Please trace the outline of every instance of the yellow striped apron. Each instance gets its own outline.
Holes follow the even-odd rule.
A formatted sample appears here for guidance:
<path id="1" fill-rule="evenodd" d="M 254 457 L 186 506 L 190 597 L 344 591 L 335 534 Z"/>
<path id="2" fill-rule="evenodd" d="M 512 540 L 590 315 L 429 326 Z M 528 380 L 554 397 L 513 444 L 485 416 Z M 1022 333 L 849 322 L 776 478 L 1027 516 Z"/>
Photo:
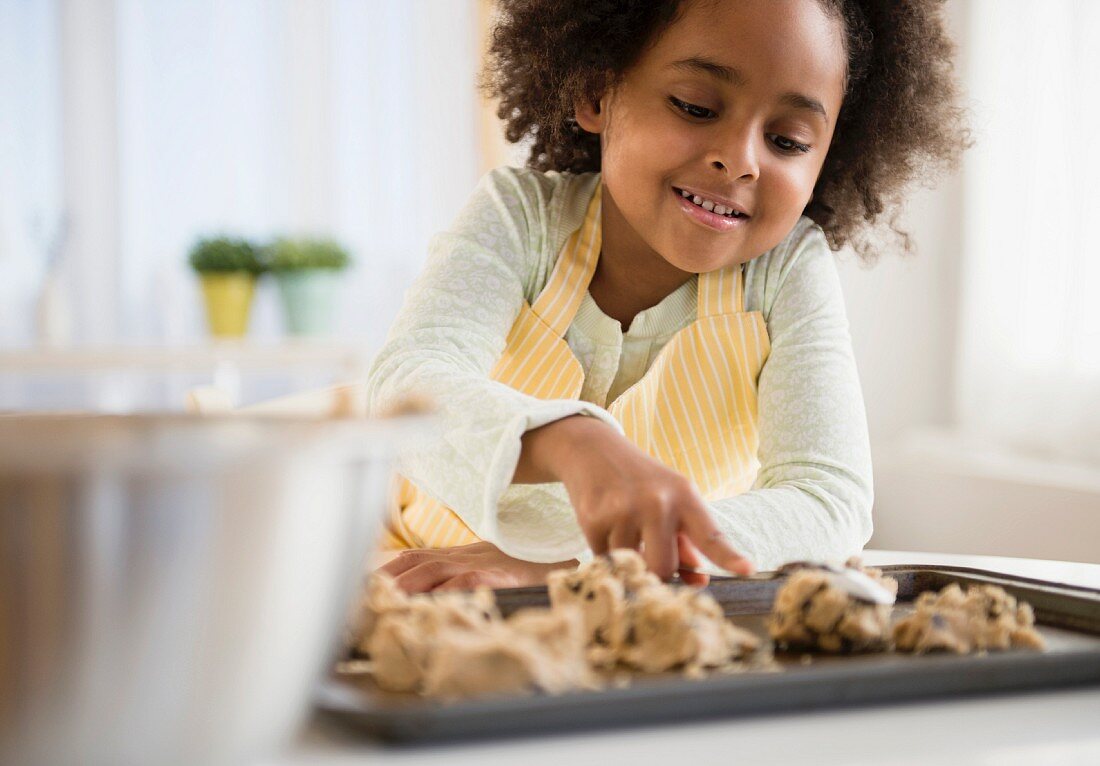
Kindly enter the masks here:
<path id="1" fill-rule="evenodd" d="M 698 275 L 698 318 L 668 341 L 643 377 L 611 403 L 608 410 L 623 427 L 627 438 L 658 460 L 693 480 L 705 499 L 712 500 L 737 495 L 750 488 L 758 472 L 757 389 L 758 378 L 771 346 L 761 311 L 743 311 L 743 268 L 739 265 Z M 583 368 L 564 339 L 593 276 L 601 249 L 601 184 L 597 184 L 582 224 L 567 240 L 547 283 L 532 306 L 525 301 L 507 339 L 505 350 L 491 373 L 491 378 L 540 399 L 578 399 L 584 380 Z M 454 512 L 399 476 L 385 545 L 389 548 L 438 548 L 469 544 L 480 540 Z"/>

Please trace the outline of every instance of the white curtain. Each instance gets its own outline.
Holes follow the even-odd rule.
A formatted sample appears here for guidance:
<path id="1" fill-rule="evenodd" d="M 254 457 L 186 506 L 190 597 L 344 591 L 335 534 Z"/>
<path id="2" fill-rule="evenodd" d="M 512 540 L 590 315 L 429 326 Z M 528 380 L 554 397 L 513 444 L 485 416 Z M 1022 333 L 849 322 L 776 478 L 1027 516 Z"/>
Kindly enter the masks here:
<path id="1" fill-rule="evenodd" d="M 203 337 L 200 299 L 184 255 L 199 235 L 227 232 L 262 239 L 279 233 L 322 233 L 334 236 L 351 249 L 356 264 L 344 282 L 338 333 L 370 347 L 378 344 L 408 284 L 421 266 L 431 234 L 448 226 L 477 181 L 476 6 L 473 0 L 437 0 L 411 3 L 356 0 L 201 0 L 0 0 L 0 116 L 0 167 L 16 157 L 41 191 L 28 195 L 25 180 L 6 175 L 0 190 L 0 280 L 5 284 L 2 343 L 33 342 L 32 311 L 44 257 L 33 238 L 32 222 L 54 223 L 64 212 L 70 223 L 65 250 L 65 284 L 76 342 L 187 342 Z M 259 295 L 250 336 L 269 339 L 282 332 L 274 288 L 269 284 Z"/>
<path id="2" fill-rule="evenodd" d="M 1100 137 L 1100 4 L 1094 0 L 971 0 L 968 5 L 967 80 L 973 103 L 976 145 L 968 155 L 965 171 L 963 294 L 956 415 L 963 427 L 1028 453 L 1100 462 Z"/>
<path id="3" fill-rule="evenodd" d="M 60 216 L 60 119 L 59 66 L 56 10 L 52 3 L 0 0 L 0 343 L 10 346 L 28 338 L 33 328 L 33 295 L 41 284 L 50 241 L 56 237 Z"/>

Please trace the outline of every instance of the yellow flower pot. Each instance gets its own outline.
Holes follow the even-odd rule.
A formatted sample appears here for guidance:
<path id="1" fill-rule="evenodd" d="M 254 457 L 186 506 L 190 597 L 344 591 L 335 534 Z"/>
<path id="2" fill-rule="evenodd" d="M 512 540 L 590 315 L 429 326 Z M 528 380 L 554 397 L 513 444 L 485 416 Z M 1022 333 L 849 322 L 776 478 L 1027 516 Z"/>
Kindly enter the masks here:
<path id="1" fill-rule="evenodd" d="M 200 279 L 205 302 L 208 326 L 211 334 L 217 337 L 243 337 L 247 332 L 250 310 L 254 292 L 256 277 L 251 272 L 242 271 L 238 272 L 212 272 L 201 274 Z"/>

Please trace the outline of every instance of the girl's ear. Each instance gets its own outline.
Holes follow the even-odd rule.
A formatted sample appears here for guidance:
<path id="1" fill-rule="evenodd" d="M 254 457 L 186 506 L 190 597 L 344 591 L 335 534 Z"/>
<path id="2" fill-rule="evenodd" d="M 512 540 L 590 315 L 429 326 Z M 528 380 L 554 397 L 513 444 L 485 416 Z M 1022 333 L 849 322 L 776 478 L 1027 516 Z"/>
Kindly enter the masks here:
<path id="1" fill-rule="evenodd" d="M 586 132 L 598 134 L 603 132 L 607 121 L 606 116 L 607 112 L 603 98 L 598 102 L 586 98 L 575 101 L 574 107 L 576 123 Z"/>

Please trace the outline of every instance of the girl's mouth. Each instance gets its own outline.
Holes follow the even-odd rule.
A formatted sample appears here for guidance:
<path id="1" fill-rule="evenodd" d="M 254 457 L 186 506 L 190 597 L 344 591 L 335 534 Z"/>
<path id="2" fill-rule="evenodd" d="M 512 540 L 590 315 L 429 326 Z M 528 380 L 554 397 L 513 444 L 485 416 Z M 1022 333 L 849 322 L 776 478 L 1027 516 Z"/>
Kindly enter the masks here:
<path id="1" fill-rule="evenodd" d="M 680 208 L 696 222 L 709 228 L 724 232 L 733 230 L 741 227 L 752 217 L 738 209 L 719 204 L 686 190 L 671 186 L 672 191 Z"/>

